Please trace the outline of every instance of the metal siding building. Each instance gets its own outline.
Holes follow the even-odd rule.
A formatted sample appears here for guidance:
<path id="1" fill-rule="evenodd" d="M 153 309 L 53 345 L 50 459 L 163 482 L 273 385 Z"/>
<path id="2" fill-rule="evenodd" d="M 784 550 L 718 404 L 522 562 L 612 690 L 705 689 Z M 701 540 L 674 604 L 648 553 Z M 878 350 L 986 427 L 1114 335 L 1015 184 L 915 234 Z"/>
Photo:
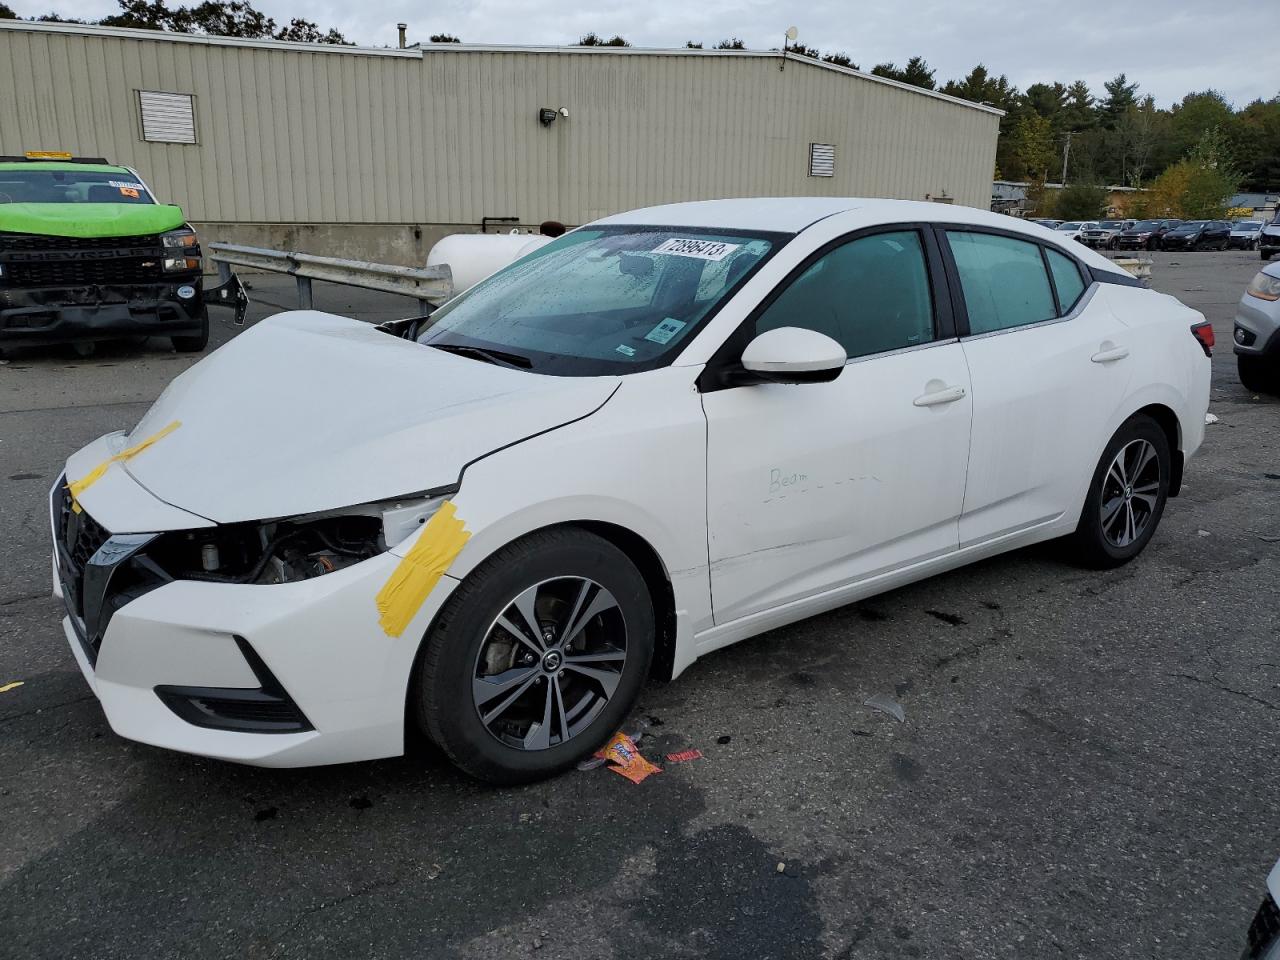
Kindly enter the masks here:
<path id="1" fill-rule="evenodd" d="M 477 229 L 483 217 L 515 217 L 523 225 L 554 218 L 573 225 L 628 208 L 671 201 L 732 196 L 813 195 L 942 198 L 985 208 L 989 200 L 1000 111 L 800 57 L 777 52 L 489 47 L 446 44 L 400 50 L 225 39 L 54 24 L 0 22 L 0 155 L 38 148 L 101 156 L 136 167 L 163 199 L 179 203 L 209 237 L 416 263 L 441 233 Z M 194 112 L 194 143 L 145 142 L 139 93 L 190 94 Z M 834 175 L 809 176 L 810 144 L 834 145 Z M 569 114 L 544 127 L 537 117 L 539 108 L 566 108 Z"/>

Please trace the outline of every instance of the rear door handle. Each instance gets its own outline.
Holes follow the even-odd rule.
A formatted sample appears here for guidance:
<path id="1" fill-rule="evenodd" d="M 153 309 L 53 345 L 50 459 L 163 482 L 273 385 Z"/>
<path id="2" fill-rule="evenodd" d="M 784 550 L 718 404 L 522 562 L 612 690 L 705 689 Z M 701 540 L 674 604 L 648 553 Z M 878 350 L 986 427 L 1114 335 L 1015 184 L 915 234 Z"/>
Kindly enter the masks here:
<path id="1" fill-rule="evenodd" d="M 1106 363 L 1115 361 L 1126 358 L 1129 354 L 1129 348 L 1122 346 L 1102 350 L 1091 357 L 1091 361 L 1095 363 Z"/>
<path id="2" fill-rule="evenodd" d="M 918 407 L 923 407 L 951 403 L 959 400 L 966 396 L 966 388 L 959 386 L 953 386 L 918 396 L 913 400 L 913 404 Z"/>

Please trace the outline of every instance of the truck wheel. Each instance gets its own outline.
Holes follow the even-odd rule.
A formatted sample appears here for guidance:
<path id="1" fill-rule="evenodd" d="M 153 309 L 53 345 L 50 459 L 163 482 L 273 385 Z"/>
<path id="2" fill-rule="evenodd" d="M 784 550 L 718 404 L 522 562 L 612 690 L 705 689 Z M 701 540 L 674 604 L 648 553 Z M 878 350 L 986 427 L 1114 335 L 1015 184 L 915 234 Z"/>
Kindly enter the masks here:
<path id="1" fill-rule="evenodd" d="M 188 336 L 175 336 L 170 338 L 174 349 L 180 353 L 198 353 L 204 350 L 207 346 L 209 334 L 209 322 L 207 308 L 203 308 L 201 322 L 201 330 L 199 334 Z"/>
<path id="2" fill-rule="evenodd" d="M 1252 393 L 1271 393 L 1280 392 L 1280 372 L 1276 364 L 1263 357 L 1242 355 L 1237 357 L 1238 376 L 1243 386 Z"/>
<path id="3" fill-rule="evenodd" d="M 1269 261 L 1271 254 L 1269 250 L 1265 249 L 1260 249 L 1260 257 L 1263 262 Z"/>
<path id="4" fill-rule="evenodd" d="M 85 358 L 93 356 L 96 352 L 97 345 L 96 341 L 86 340 L 81 341 L 72 341 L 71 346 L 74 352 L 78 357 Z"/>

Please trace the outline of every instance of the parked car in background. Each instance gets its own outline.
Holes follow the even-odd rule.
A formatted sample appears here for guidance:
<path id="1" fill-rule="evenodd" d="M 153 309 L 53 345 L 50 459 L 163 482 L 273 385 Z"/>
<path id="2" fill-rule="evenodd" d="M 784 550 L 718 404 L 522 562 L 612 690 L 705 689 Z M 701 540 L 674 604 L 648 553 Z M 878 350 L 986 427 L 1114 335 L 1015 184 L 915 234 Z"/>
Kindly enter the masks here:
<path id="1" fill-rule="evenodd" d="M 1059 224 L 1054 230 L 1069 239 L 1080 241 L 1082 240 L 1083 231 L 1097 229 L 1097 223 L 1093 221 L 1068 221 Z"/>
<path id="2" fill-rule="evenodd" d="M 1055 219 L 1036 218 L 1029 221 L 1050 229 L 1056 229 L 1063 221 Z"/>
<path id="3" fill-rule="evenodd" d="M 1266 879 L 1266 892 L 1247 932 L 1246 941 L 1240 960 L 1280 960 L 1280 863 L 1276 863 Z"/>
<path id="4" fill-rule="evenodd" d="M 1085 244 L 1096 249 L 1115 249 L 1118 245 L 1119 237 L 1126 227 L 1131 226 L 1134 221 L 1108 220 L 1098 222 L 1091 227 L 1082 227 L 1079 239 Z"/>
<path id="5" fill-rule="evenodd" d="M 258 323 L 176 378 L 131 431 L 115 430 L 73 454 L 50 494 L 54 589 L 64 600 L 66 640 L 116 734 L 171 749 L 265 766 L 318 765 L 400 755 L 409 734 L 421 729 L 462 769 L 484 780 L 516 784 L 571 768 L 620 729 L 651 673 L 670 679 L 716 648 L 1001 552 L 1061 537 L 1084 565 L 1113 569 L 1142 553 L 1204 436 L 1213 328 L 1198 311 L 1148 289 L 1097 252 L 1001 214 L 924 202 L 828 198 L 772 198 L 680 203 L 623 213 L 577 228 L 475 285 L 431 314 L 380 327 L 318 311 L 284 312 Z"/>
<path id="6" fill-rule="evenodd" d="M 1162 248 L 1166 250 L 1203 250 L 1210 249 L 1225 250 L 1230 236 L 1230 223 L 1226 221 L 1208 220 L 1192 220 L 1183 222 L 1165 234 L 1162 240 Z"/>
<path id="7" fill-rule="evenodd" d="M 160 204 L 136 170 L 100 159 L 74 158 L 69 153 L 33 153 L 23 157 L 0 157 L 0 347 L 70 343 L 82 356 L 92 352 L 96 341 L 137 335 L 167 337 L 179 352 L 201 352 L 207 344 L 209 325 L 202 286 L 201 252 L 195 232 L 178 206 Z"/>
<path id="8" fill-rule="evenodd" d="M 1259 248 L 1261 259 L 1267 261 L 1272 256 L 1280 252 L 1280 210 L 1270 222 L 1264 226 L 1259 237 Z"/>
<path id="9" fill-rule="evenodd" d="M 1232 225 L 1228 241 L 1228 248 L 1236 248 L 1250 250 L 1257 249 L 1264 223 L 1260 220 L 1244 220 Z"/>
<path id="10" fill-rule="evenodd" d="M 1177 219 L 1146 219 L 1138 222 L 1120 233 L 1117 242 L 1118 249 L 1139 249 L 1156 250 L 1161 249 L 1161 242 L 1166 233 L 1180 225 L 1182 221 Z"/>
<path id="11" fill-rule="evenodd" d="M 1280 263 L 1266 265 L 1252 280 L 1239 301 L 1233 329 L 1234 351 L 1237 357 L 1239 377 L 1243 385 L 1251 391 L 1273 393 L 1280 392 Z"/>

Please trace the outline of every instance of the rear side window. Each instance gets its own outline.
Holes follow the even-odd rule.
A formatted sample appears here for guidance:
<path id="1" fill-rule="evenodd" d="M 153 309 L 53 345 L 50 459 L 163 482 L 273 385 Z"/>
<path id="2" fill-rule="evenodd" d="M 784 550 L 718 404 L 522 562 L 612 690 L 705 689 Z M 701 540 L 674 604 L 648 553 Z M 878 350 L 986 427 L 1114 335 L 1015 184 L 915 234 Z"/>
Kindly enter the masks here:
<path id="1" fill-rule="evenodd" d="M 1059 299 L 1061 316 L 1069 313 L 1085 290 L 1085 284 L 1075 261 L 1059 252 L 1046 248 L 1046 253 Z"/>
<path id="2" fill-rule="evenodd" d="M 792 326 L 815 330 L 836 339 L 851 359 L 933 341 L 933 306 L 923 246 L 917 231 L 879 233 L 849 241 L 823 255 L 790 284 L 757 318 L 756 334 L 781 327 Z"/>
<path id="3" fill-rule="evenodd" d="M 1052 291 L 1039 246 L 1034 243 L 996 235 L 947 230 L 947 237 L 957 268 L 966 305 L 971 334 L 987 333 L 1052 319 L 1056 314 Z"/>

